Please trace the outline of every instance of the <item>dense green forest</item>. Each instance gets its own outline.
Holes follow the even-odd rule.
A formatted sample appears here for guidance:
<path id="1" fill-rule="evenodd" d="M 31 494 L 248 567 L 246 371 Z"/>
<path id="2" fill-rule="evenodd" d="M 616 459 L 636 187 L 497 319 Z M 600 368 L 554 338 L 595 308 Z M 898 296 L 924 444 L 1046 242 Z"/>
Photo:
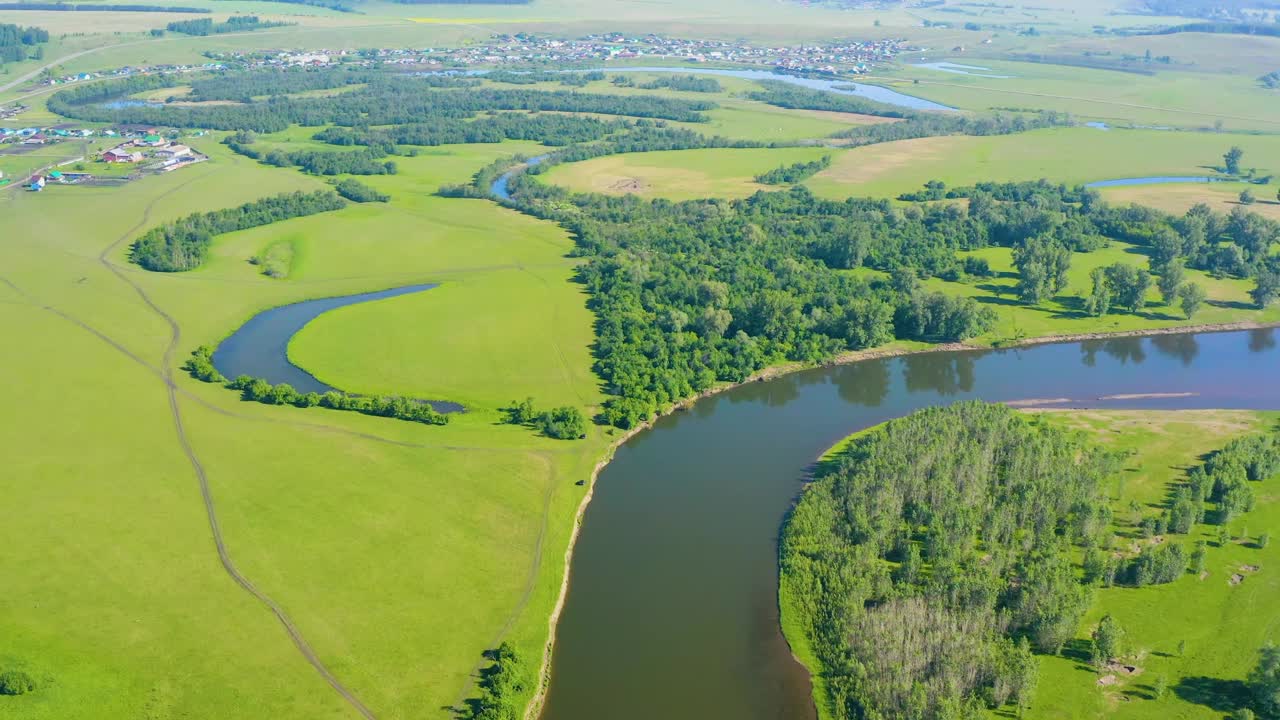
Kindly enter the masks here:
<path id="1" fill-rule="evenodd" d="M 988 184 L 948 191 L 938 182 L 933 191 L 968 200 L 968 206 L 924 204 L 899 208 L 884 199 L 821 200 L 802 187 L 735 200 L 672 201 L 573 193 L 536 181 L 536 174 L 561 157 L 607 152 L 614 139 L 585 148 L 571 147 L 510 180 L 511 204 L 526 213 L 561 223 L 577 238 L 577 253 L 590 259 L 579 272 L 598 320 L 595 367 L 610 394 L 602 420 L 623 427 L 634 426 L 669 404 L 712 387 L 717 381 L 739 381 L 770 365 L 785 361 L 819 362 L 841 352 L 878 346 L 897 338 L 937 342 L 964 340 L 991 329 L 995 314 L 986 304 L 923 290 L 920 279 L 935 276 L 953 280 L 991 272 L 983 264 L 961 261 L 956 252 L 994 246 L 1012 247 L 1020 274 L 1019 299 L 1038 305 L 1062 291 L 1073 252 L 1091 252 L 1117 239 L 1152 248 L 1152 267 L 1169 274 L 1181 262 L 1229 274 L 1259 277 L 1267 303 L 1276 297 L 1278 260 L 1262 250 L 1280 234 L 1280 225 L 1246 214 L 1223 216 L 1197 207 L 1181 218 L 1142 207 L 1109 207 L 1095 191 L 1041 182 Z M 1113 290 L 1118 298 L 1105 312 L 1142 310 L 1124 299 L 1135 291 L 1120 280 L 1143 281 L 1136 268 L 1131 275 L 1113 271 Z M 866 280 L 841 271 L 863 267 L 883 271 L 883 278 Z M 483 196 L 496 170 L 485 169 L 470 193 Z M 444 193 L 467 194 L 455 187 Z"/>
<path id="2" fill-rule="evenodd" d="M 1119 457 L 1084 443 L 1078 435 L 998 405 L 973 402 L 922 411 L 872 430 L 823 463 L 785 524 L 780 554 L 780 589 L 787 627 L 803 634 L 816 659 L 831 716 L 842 720 L 908 717 L 981 718 L 1002 705 L 1026 706 L 1037 683 L 1038 663 L 1033 653 L 1056 653 L 1076 635 L 1094 586 L 1167 584 L 1204 569 L 1205 544 L 1180 541 L 1202 522 L 1225 526 L 1253 508 L 1257 484 L 1280 473 L 1280 437 L 1275 432 L 1235 439 L 1171 487 L 1161 512 L 1119 524 L 1142 540 L 1121 542 L 1100 485 L 1119 470 Z M 1094 658 L 1111 659 L 1106 617 L 1094 635 Z"/>
<path id="3" fill-rule="evenodd" d="M 37 27 L 24 27 L 13 24 L 0 24 L 0 65 L 25 60 L 35 54 L 37 58 L 43 56 L 39 46 L 49 41 L 48 31 Z"/>
<path id="4" fill-rule="evenodd" d="M 1072 558 L 1077 549 L 1099 546 L 1110 524 L 1110 513 L 1100 485 L 1118 470 L 1120 459 L 1085 443 L 1077 436 L 998 405 L 965 403 L 922 411 L 890 423 L 857 440 L 829 464 L 808 488 L 785 525 L 780 553 L 782 591 L 794 621 L 807 636 L 820 664 L 834 718 L 981 718 L 986 707 L 1028 705 L 1039 673 L 1034 652 L 1056 653 L 1075 633 L 1092 595 L 1075 570 Z"/>
<path id="5" fill-rule="evenodd" d="M 245 104 L 197 107 L 189 106 L 141 106 L 107 107 L 101 103 L 114 98 L 175 85 L 178 80 L 164 75 L 142 76 L 78 86 L 59 91 L 48 99 L 50 111 L 86 121 L 239 131 L 278 132 L 293 124 L 315 127 L 329 125 L 357 127 L 419 123 L 440 118 L 466 119 L 483 112 L 512 110 L 607 114 L 688 122 L 707 122 L 704 111 L 717 107 L 714 103 L 646 95 L 620 96 L 565 91 L 477 88 L 467 81 L 445 77 L 414 77 L 385 74 L 372 77 L 355 75 L 345 70 L 330 70 L 339 76 L 331 82 L 351 85 L 353 77 L 365 77 L 365 86 L 329 97 L 281 97 L 277 92 L 297 92 L 299 85 L 324 85 L 321 79 L 292 80 L 294 73 L 258 73 L 237 97 L 242 99 L 244 91 L 270 98 Z M 200 99 L 227 95 L 231 89 L 225 85 L 197 85 Z M 272 89 L 271 80 L 280 80 L 279 89 Z"/>
<path id="6" fill-rule="evenodd" d="M 206 259 L 214 236 L 269 224 L 286 219 L 341 209 L 347 202 L 331 191 L 322 190 L 311 193 L 297 192 L 272 196 L 236 207 L 191 215 L 149 230 L 137 239 L 132 246 L 131 261 L 148 270 L 166 272 L 186 271 L 200 266 Z"/>

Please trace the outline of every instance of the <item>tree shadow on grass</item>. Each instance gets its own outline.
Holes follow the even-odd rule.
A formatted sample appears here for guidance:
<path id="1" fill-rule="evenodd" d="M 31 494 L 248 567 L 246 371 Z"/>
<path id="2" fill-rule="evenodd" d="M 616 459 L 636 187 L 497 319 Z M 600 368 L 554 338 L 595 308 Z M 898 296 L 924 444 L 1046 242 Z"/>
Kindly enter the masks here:
<path id="1" fill-rule="evenodd" d="M 1094 671 L 1090 663 L 1092 652 L 1092 642 L 1082 638 L 1076 638 L 1068 641 L 1063 647 L 1061 654 L 1062 657 L 1077 663 L 1077 669 L 1092 672 Z"/>
<path id="2" fill-rule="evenodd" d="M 1177 696 L 1184 701 L 1205 706 L 1217 712 L 1226 713 L 1247 705 L 1248 689 L 1242 680 L 1228 680 L 1199 676 L 1182 678 L 1172 689 Z"/>
<path id="3" fill-rule="evenodd" d="M 1256 306 L 1250 303 L 1235 301 L 1209 300 L 1207 304 L 1214 307 L 1238 310 L 1257 310 Z"/>

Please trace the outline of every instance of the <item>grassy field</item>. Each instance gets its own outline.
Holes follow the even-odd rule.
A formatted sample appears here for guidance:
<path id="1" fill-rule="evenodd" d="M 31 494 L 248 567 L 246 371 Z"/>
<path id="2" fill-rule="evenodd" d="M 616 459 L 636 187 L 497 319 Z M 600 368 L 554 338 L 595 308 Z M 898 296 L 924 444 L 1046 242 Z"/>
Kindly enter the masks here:
<path id="1" fill-rule="evenodd" d="M 1014 135 L 984 137 L 950 136 L 891 142 L 857 148 L 723 149 L 645 153 L 605 157 L 551 168 L 542 179 L 574 190 L 618 194 L 634 190 L 650 196 L 680 199 L 711 196 L 740 197 L 759 189 L 750 180 L 759 172 L 785 164 L 830 153 L 833 165 L 804 183 L 820 196 L 834 198 L 865 196 L 894 198 L 937 178 L 953 186 L 997 179 L 1004 181 L 1045 179 L 1072 184 L 1108 179 L 1155 176 L 1205 176 L 1213 173 L 1225 151 L 1236 144 L 1245 151 L 1244 167 L 1256 167 L 1261 175 L 1280 171 L 1280 136 L 1228 135 L 1147 130 L 1103 130 L 1082 127 L 1050 129 Z M 1272 186 L 1254 186 L 1261 200 L 1270 200 Z M 1183 186 L 1141 188 L 1155 194 Z M 1240 186 L 1228 185 L 1238 196 Z"/>
<path id="2" fill-rule="evenodd" d="M 1256 662 L 1258 648 L 1278 638 L 1276 622 L 1280 580 L 1274 571 L 1280 554 L 1274 545 L 1259 550 L 1253 543 L 1258 535 L 1280 524 L 1280 506 L 1274 491 L 1262 490 L 1257 508 L 1232 524 L 1233 541 L 1219 548 L 1216 526 L 1198 525 L 1189 538 L 1209 541 L 1204 578 L 1188 575 L 1170 585 L 1138 589 L 1102 588 L 1076 637 L 1083 643 L 1104 613 L 1113 615 L 1127 631 L 1132 662 L 1141 672 L 1120 678 L 1116 685 L 1100 686 L 1098 672 L 1075 657 L 1057 656 L 1043 658 L 1038 695 L 1027 717 L 1052 719 L 1101 718 L 1155 718 L 1216 719 L 1240 705 L 1241 682 Z M 1123 484 L 1114 488 L 1117 528 L 1122 534 L 1135 531 L 1130 503 L 1137 503 L 1146 514 L 1163 505 L 1172 484 L 1185 481 L 1187 470 L 1196 465 L 1201 455 L 1223 446 L 1231 437 L 1275 427 L 1278 415 L 1222 411 L 1164 412 L 1069 412 L 1052 414 L 1062 423 L 1081 429 L 1112 448 L 1132 453 L 1123 472 Z M 1153 690 L 1158 678 L 1164 678 L 1170 689 L 1162 698 L 1155 698 Z M 1227 579 L 1241 572 L 1247 579 L 1234 586 Z M 1241 571 L 1243 566 L 1258 566 L 1260 571 Z"/>
<path id="3" fill-rule="evenodd" d="M 318 182 L 292 171 L 266 168 L 231 154 L 208 139 L 199 145 L 215 157 L 210 163 L 116 189 L 70 188 L 0 195 L 6 239 L 0 248 L 0 293 L 0 315 L 29 342 L 4 355 L 0 367 L 15 377 L 29 377 L 3 415 L 11 475 L 0 534 L 9 545 L 42 548 L 38 564 L 11 553 L 0 565 L 12 588 L 0 601 L 3 662 L 26 668 L 41 681 L 42 691 L 6 702 L 6 718 L 66 718 L 93 706 L 97 717 L 353 717 L 353 713 L 303 661 L 271 615 L 238 588 L 219 568 L 192 469 L 180 448 L 160 375 L 199 342 L 215 342 L 256 311 L 296 299 L 445 280 L 434 308 L 385 305 L 390 332 L 431 342 L 420 315 L 435 329 L 467 315 L 476 287 L 491 289 L 519 276 L 556 315 L 540 327 L 556 334 L 524 337 L 521 354 L 496 352 L 479 340 L 396 360 L 404 377 L 429 378 L 440 372 L 440 356 L 457 365 L 504 362 L 535 397 L 589 404 L 599 396 L 585 356 L 591 327 L 582 296 L 567 279 L 569 240 L 560 232 L 482 201 L 461 202 L 451 217 L 425 194 L 441 181 L 459 182 L 496 156 L 523 149 L 518 145 L 447 148 L 409 162 L 383 187 L 396 196 L 389 208 L 352 207 L 325 218 L 337 232 L 317 234 L 297 220 L 227 238 L 207 268 L 177 276 L 146 273 L 127 265 L 120 237 L 199 209 L 228 206 L 275 192 L 318 187 Z M 233 393 L 179 375 L 177 401 L 188 440 L 209 477 L 228 549 L 243 573 L 279 602 L 333 673 L 380 716 L 399 717 L 453 705 L 467 696 L 482 652 L 505 637 L 536 658 L 545 639 L 547 617 L 559 590 L 563 552 L 583 488 L 575 487 L 604 451 L 604 437 L 569 444 L 537 437 L 527 429 L 497 425 L 502 390 L 481 376 L 473 389 L 449 379 L 473 409 L 443 429 L 339 413 L 242 404 Z M 295 271 L 287 281 L 266 278 L 247 259 L 281 238 L 300 237 Z M 97 259 L 104 251 L 181 329 L 171 357 L 169 326 Z M 485 304 L 483 321 L 495 327 L 528 321 L 528 302 Z M 349 341 L 369 343 L 368 370 L 389 357 L 386 339 L 356 334 Z M 556 360 L 573 372 L 539 373 Z M 363 382 L 388 383 L 375 369 Z"/>
<path id="4" fill-rule="evenodd" d="M 1262 186 L 1238 183 L 1225 183 L 1203 184 L 1189 184 L 1146 185 L 1108 188 L 1102 190 L 1103 197 L 1113 203 L 1135 203 L 1175 213 L 1181 213 L 1197 203 L 1205 203 L 1219 212 L 1229 212 L 1241 204 L 1239 198 L 1242 191 L 1247 189 L 1255 194 L 1257 201 L 1246 209 L 1280 221 L 1280 203 L 1275 194 L 1280 187 L 1272 185 Z"/>
<path id="5" fill-rule="evenodd" d="M 744 197 L 767 187 L 753 181 L 756 175 L 784 165 L 815 160 L 834 152 L 824 148 L 747 149 L 712 149 L 639 153 L 603 157 L 584 162 L 562 164 L 539 176 L 546 182 L 563 185 L 576 191 L 615 194 L 635 193 L 644 196 L 683 200 L 707 197 Z"/>
<path id="6" fill-rule="evenodd" d="M 1198 129 L 1214 127 L 1218 120 L 1230 130 L 1280 131 L 1280 119 L 1274 114 L 1274 93 L 1259 86 L 1255 75 L 1170 71 L 1147 75 L 1069 66 L 984 59 L 978 62 L 944 54 L 927 56 L 930 62 L 945 60 L 990 68 L 994 75 L 1010 76 L 1000 79 L 952 73 L 910 65 L 897 65 L 892 85 L 900 90 L 963 109 L 988 110 L 1011 107 L 1046 109 L 1069 112 L 1083 118 L 1128 123 Z"/>
<path id="7" fill-rule="evenodd" d="M 989 248 L 965 254 L 986 258 L 998 276 L 990 279 L 950 282 L 937 278 L 926 281 L 928 287 L 955 295 L 973 297 L 979 302 L 995 308 L 999 318 L 994 329 L 973 342 L 996 344 L 1026 337 L 1132 331 L 1142 329 L 1245 321 L 1280 322 L 1280 308 L 1272 307 L 1262 311 L 1255 309 L 1247 295 L 1253 284 L 1246 280 L 1214 278 L 1199 270 L 1186 270 L 1186 278 L 1205 289 L 1209 298 L 1205 306 L 1189 321 L 1178 308 L 1163 305 L 1154 286 L 1147 296 L 1147 306 L 1140 314 L 1114 313 L 1103 318 L 1095 318 L 1083 312 L 1083 303 L 1091 288 L 1090 274 L 1094 268 L 1121 262 L 1147 268 L 1148 261 L 1139 248 L 1114 241 L 1110 247 L 1090 253 L 1073 253 L 1066 290 L 1041 306 L 1028 306 L 1016 301 L 1017 277 L 1009 248 Z"/>
<path id="8" fill-rule="evenodd" d="M 1143 718 L 1216 719 L 1238 706 L 1241 682 L 1255 662 L 1258 648 L 1279 638 L 1274 620 L 1280 580 L 1271 570 L 1272 561 L 1280 555 L 1274 545 L 1259 550 L 1251 542 L 1280 521 L 1280 503 L 1274 493 L 1261 493 L 1258 507 L 1232 526 L 1237 539 L 1224 547 L 1216 546 L 1216 527 L 1198 525 L 1188 539 L 1210 540 L 1206 564 L 1209 574 L 1202 579 L 1189 574 L 1173 584 L 1136 589 L 1115 587 L 1101 590 L 1064 656 L 1042 656 L 1039 684 L 1034 704 L 1021 717 L 1051 720 L 1076 720 L 1106 718 Z M 1128 455 L 1111 493 L 1117 534 L 1132 535 L 1141 514 L 1152 514 L 1166 502 L 1171 485 L 1185 481 L 1187 471 L 1200 462 L 1203 455 L 1224 446 L 1231 438 L 1275 428 L 1280 413 L 1218 410 L 1172 411 L 1111 411 L 1072 410 L 1047 412 L 1052 421 L 1083 432 L 1099 443 Z M 1098 685 L 1099 672 L 1078 656 L 1100 618 L 1107 613 L 1117 618 L 1126 630 L 1138 672 L 1106 687 Z M 787 623 L 787 597 L 782 597 L 783 627 L 799 659 L 811 666 L 816 661 L 804 642 L 804 633 Z M 1226 580 L 1246 564 L 1263 568 L 1237 586 Z M 1153 697 L 1155 678 L 1164 677 L 1170 689 L 1162 699 Z M 838 442 L 824 457 L 832 457 L 865 430 Z M 1185 652 L 1179 656 L 1177 647 L 1185 640 Z M 1129 510 L 1136 503 L 1140 513 Z"/>
<path id="9" fill-rule="evenodd" d="M 1234 144 L 1245 150 L 1244 167 L 1257 166 L 1261 175 L 1280 170 L 1280 136 L 1245 136 L 1139 130 L 1098 130 L 1091 128 L 1060 128 L 1006 136 L 925 138 L 856 148 L 834 155 L 832 166 L 806 183 L 818 194 L 826 197 L 869 196 L 895 197 L 905 191 L 915 190 L 931 179 L 940 179 L 951 185 L 965 185 L 997 179 L 1003 181 L 1044 179 L 1073 184 L 1109 179 L 1157 176 L 1202 176 L 1212 174 L 1214 166 L 1222 165 L 1221 155 Z"/>

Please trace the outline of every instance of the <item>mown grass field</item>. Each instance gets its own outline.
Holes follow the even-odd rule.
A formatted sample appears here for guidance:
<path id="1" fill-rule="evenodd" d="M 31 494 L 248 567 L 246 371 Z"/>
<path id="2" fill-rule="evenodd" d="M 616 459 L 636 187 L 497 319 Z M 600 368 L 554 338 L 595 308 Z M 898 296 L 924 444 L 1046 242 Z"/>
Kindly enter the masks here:
<path id="1" fill-rule="evenodd" d="M 1069 720 L 1080 718 L 1155 718 L 1216 719 L 1243 705 L 1242 682 L 1257 660 L 1257 650 L 1268 642 L 1278 640 L 1276 621 L 1280 591 L 1280 577 L 1275 573 L 1280 552 L 1273 544 L 1262 550 L 1255 545 L 1258 534 L 1272 531 L 1280 521 L 1280 507 L 1271 478 L 1258 489 L 1259 506 L 1230 525 L 1233 540 L 1224 547 L 1217 546 L 1217 526 L 1199 525 L 1185 541 L 1204 540 L 1209 543 L 1204 579 L 1189 574 L 1169 585 L 1141 588 L 1102 588 L 1077 634 L 1077 644 L 1085 643 L 1102 615 L 1112 614 L 1127 631 L 1131 661 L 1141 672 L 1101 687 L 1099 673 L 1076 656 L 1044 657 L 1036 701 L 1026 717 Z M 1276 427 L 1278 414 L 1225 411 L 1139 412 L 1070 411 L 1052 414 L 1056 421 L 1081 429 L 1104 444 L 1130 454 L 1113 495 L 1117 527 L 1123 533 L 1135 532 L 1132 501 L 1147 515 L 1162 507 L 1172 486 L 1186 480 L 1186 472 L 1200 462 L 1200 456 L 1226 445 L 1230 438 Z M 1159 699 L 1153 693 L 1159 677 L 1164 679 L 1170 689 Z M 1236 586 L 1227 581 L 1235 573 L 1247 578 Z M 1257 571 L 1240 570 L 1246 566 L 1257 566 Z"/>
<path id="2" fill-rule="evenodd" d="M 759 189 L 751 181 L 755 173 L 829 153 L 833 165 L 803 183 L 820 196 L 832 198 L 862 196 L 895 198 L 937 178 L 954 187 L 988 181 L 1013 181 L 1046 179 L 1071 185 L 1109 179 L 1157 176 L 1210 176 L 1222 162 L 1222 154 L 1235 144 L 1245 150 L 1244 168 L 1256 167 L 1260 176 L 1280 171 L 1280 136 L 1172 132 L 1149 130 L 1101 130 L 1079 126 L 992 137 L 946 136 L 890 142 L 856 148 L 721 149 L 643 153 L 606 157 L 557 166 L 540 178 L 578 191 L 617 194 L 634 190 L 646 195 L 677 200 L 711 196 L 740 197 Z M 1252 186 L 1261 199 L 1272 200 L 1272 186 Z M 1149 188 L 1152 194 L 1183 186 L 1167 185 Z"/>
<path id="3" fill-rule="evenodd" d="M 194 474 L 177 441 L 160 372 L 200 342 L 215 342 L 260 309 L 295 300 L 442 279 L 463 293 L 433 295 L 446 309 L 389 306 L 389 333 L 427 338 L 418 316 L 470 317 L 495 329 L 527 321 L 528 299 L 487 303 L 480 318 L 466 303 L 471 282 L 490 289 L 512 273 L 538 279 L 536 307 L 557 309 L 550 336 L 526 338 L 519 355 L 474 342 L 438 341 L 432 352 L 398 359 L 405 376 L 428 378 L 440 372 L 439 357 L 455 365 L 505 362 L 531 395 L 589 404 L 599 395 L 585 359 L 591 324 L 580 292 L 567 280 L 569 240 L 561 232 L 482 201 L 459 202 L 451 216 L 425 194 L 441 181 L 457 182 L 513 146 L 461 147 L 406 163 L 389 208 L 351 207 L 324 218 L 335 232 L 317 234 L 293 221 L 226 239 L 209 267 L 190 274 L 152 275 L 127 264 L 121 237 L 197 210 L 228 206 L 276 192 L 320 187 L 316 180 L 235 157 L 209 139 L 200 145 L 215 161 L 118 189 L 68 188 L 0 195 L 5 231 L 0 256 L 0 303 L 6 325 L 28 340 L 0 359 L 4 373 L 27 378 L 3 416 L 3 451 L 12 458 L 0 534 L 12 546 L 40 548 L 41 562 L 12 553 L 0 565 L 12 588 L 0 601 L 5 665 L 25 668 L 40 680 L 41 691 L 5 702 L 6 718 L 66 718 L 94 707 L 94 717 L 353 717 L 353 713 L 302 659 L 271 615 L 236 586 L 218 565 Z M 436 715 L 468 696 L 481 653 L 505 637 L 536 659 L 546 638 L 546 620 L 559 591 L 563 552 L 583 488 L 575 487 L 604 451 L 603 437 L 567 444 L 498 422 L 497 391 L 487 377 L 470 398 L 474 410 L 441 429 L 348 414 L 241 403 L 234 393 L 178 375 L 178 404 L 190 444 L 208 474 L 224 534 L 239 569 L 281 604 L 335 675 L 383 717 Z M 274 241 L 299 233 L 298 268 L 288 281 L 267 278 L 246 260 Z M 174 319 L 181 332 L 174 357 L 166 357 L 170 328 L 97 259 L 109 247 L 106 257 Z M 537 374 L 527 368 L 552 356 L 574 368 L 572 373 Z M 354 334 L 350 342 L 369 342 L 367 358 L 389 356 L 386 340 Z"/>
<path id="4" fill-rule="evenodd" d="M 644 196 L 683 200 L 708 197 L 744 197 L 769 187 L 755 182 L 755 176 L 783 165 L 810 161 L 835 153 L 825 148 L 792 148 L 780 149 L 745 148 L 741 149 L 706 149 L 682 151 L 667 151 L 608 156 L 583 162 L 562 164 L 539 176 L 545 182 L 563 185 L 576 191 L 615 194 L 635 193 Z"/>

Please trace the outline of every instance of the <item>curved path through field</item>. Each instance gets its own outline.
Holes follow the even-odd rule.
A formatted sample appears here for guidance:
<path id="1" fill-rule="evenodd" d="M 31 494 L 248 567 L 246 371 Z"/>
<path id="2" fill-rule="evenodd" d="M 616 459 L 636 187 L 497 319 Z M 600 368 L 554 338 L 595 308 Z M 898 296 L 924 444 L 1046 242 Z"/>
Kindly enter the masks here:
<path id="1" fill-rule="evenodd" d="M 161 372 L 165 381 L 170 409 L 179 444 L 197 478 L 218 557 L 226 573 L 242 588 L 268 608 L 279 621 L 299 651 L 328 684 L 362 716 L 368 720 L 376 720 L 374 713 L 325 666 L 282 607 L 238 570 L 225 545 L 208 477 L 186 433 L 173 376 L 173 358 L 181 338 L 181 328 L 175 319 L 154 302 L 144 289 L 110 261 L 110 255 L 131 236 L 147 225 L 153 208 L 162 200 L 190 183 L 195 179 L 174 186 L 148 203 L 138 223 L 105 248 L 99 255 L 98 262 L 119 279 L 131 287 L 147 307 L 170 327 L 170 339 L 163 357 Z"/>

